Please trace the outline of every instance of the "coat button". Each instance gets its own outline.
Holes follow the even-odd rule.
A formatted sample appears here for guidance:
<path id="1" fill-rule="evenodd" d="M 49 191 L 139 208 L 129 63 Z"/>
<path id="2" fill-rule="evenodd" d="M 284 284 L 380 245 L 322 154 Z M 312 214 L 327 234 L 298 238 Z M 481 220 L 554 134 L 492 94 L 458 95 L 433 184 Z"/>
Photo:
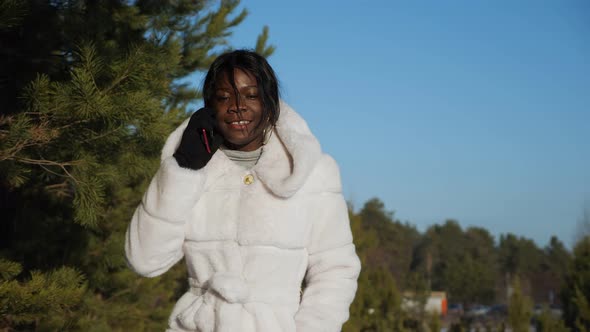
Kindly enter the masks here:
<path id="1" fill-rule="evenodd" d="M 254 181 L 254 176 L 251 174 L 249 174 L 245 176 L 243 180 L 244 184 L 249 185 L 253 183 Z"/>

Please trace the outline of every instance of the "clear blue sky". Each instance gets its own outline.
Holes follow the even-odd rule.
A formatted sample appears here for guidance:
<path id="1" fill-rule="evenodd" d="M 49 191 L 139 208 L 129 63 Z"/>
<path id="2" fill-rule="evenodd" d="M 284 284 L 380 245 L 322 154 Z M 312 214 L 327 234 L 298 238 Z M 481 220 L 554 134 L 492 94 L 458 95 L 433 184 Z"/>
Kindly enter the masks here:
<path id="1" fill-rule="evenodd" d="M 234 47 L 252 47 L 263 25 L 270 26 L 270 41 L 278 50 L 268 59 L 281 80 L 283 98 L 305 118 L 325 150 L 339 162 L 346 197 L 359 208 L 370 198 L 379 197 L 398 219 L 415 224 L 421 230 L 452 217 L 465 227 L 474 225 L 488 228 L 494 235 L 510 232 L 532 238 L 541 246 L 545 246 L 553 233 L 571 247 L 584 205 L 590 206 L 590 2 L 586 0 L 468 1 L 243 1 L 250 14 L 231 39 Z"/>

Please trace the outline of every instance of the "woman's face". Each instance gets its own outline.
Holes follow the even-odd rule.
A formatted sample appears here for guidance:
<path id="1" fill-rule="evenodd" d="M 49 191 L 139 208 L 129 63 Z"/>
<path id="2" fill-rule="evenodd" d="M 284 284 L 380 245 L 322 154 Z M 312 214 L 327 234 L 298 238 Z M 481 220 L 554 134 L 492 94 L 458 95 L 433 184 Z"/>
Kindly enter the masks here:
<path id="1" fill-rule="evenodd" d="M 218 127 L 225 140 L 225 145 L 229 148 L 242 151 L 252 151 L 257 149 L 262 145 L 263 139 L 263 126 L 259 125 L 262 120 L 262 105 L 258 87 L 255 77 L 247 72 L 239 69 L 234 69 L 234 75 L 235 85 L 238 92 L 237 97 L 232 86 L 225 75 L 217 82 L 213 102 L 213 108 L 215 109 L 216 119 Z"/>

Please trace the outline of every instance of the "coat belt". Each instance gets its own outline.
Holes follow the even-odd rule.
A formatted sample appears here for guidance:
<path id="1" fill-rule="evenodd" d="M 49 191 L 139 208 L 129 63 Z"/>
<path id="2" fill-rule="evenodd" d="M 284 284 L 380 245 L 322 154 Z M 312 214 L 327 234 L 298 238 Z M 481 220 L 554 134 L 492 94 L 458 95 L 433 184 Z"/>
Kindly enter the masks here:
<path id="1" fill-rule="evenodd" d="M 290 288 L 283 285 L 257 284 L 253 285 L 246 282 L 242 277 L 226 273 L 215 273 L 209 280 L 200 285 L 195 278 L 189 278 L 190 292 L 196 295 L 202 295 L 208 292 L 212 293 L 229 303 L 237 303 L 264 302 L 270 304 L 282 304 L 289 305 L 299 302 L 300 288 Z"/>
<path id="2" fill-rule="evenodd" d="M 179 322 L 186 328 L 193 330 L 206 332 L 219 331 L 226 331 L 223 327 L 227 323 L 219 319 L 219 314 L 223 312 L 233 315 L 240 315 L 243 309 L 250 310 L 243 304 L 258 304 L 262 306 L 287 305 L 297 305 L 300 300 L 300 287 L 292 288 L 278 285 L 260 284 L 250 284 L 240 276 L 228 273 L 217 273 L 204 283 L 199 283 L 195 278 L 189 278 L 190 292 L 194 297 L 192 303 L 182 311 L 178 317 Z M 228 327 L 228 331 L 233 330 Z"/>

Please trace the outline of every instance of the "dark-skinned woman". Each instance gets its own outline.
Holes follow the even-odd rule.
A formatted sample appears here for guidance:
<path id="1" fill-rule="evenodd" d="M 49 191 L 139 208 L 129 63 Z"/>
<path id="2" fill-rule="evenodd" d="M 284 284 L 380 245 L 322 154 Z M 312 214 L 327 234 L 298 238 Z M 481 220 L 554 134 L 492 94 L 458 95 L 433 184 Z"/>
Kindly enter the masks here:
<path id="1" fill-rule="evenodd" d="M 163 149 L 161 166 L 148 188 L 129 225 L 126 240 L 126 257 L 132 269 L 143 276 L 152 277 L 162 274 L 184 257 L 188 270 L 188 291 L 177 301 L 169 320 L 169 331 L 201 331 L 292 332 L 339 331 L 349 315 L 349 307 L 354 298 L 360 266 L 352 240 L 346 203 L 342 196 L 339 170 L 335 161 L 321 150 L 320 145 L 302 118 L 279 98 L 277 79 L 271 67 L 263 57 L 251 51 L 239 50 L 220 55 L 213 63 L 206 76 L 203 88 L 205 107 L 196 112 L 170 135 Z M 301 291 L 303 279 L 307 286 Z"/>

